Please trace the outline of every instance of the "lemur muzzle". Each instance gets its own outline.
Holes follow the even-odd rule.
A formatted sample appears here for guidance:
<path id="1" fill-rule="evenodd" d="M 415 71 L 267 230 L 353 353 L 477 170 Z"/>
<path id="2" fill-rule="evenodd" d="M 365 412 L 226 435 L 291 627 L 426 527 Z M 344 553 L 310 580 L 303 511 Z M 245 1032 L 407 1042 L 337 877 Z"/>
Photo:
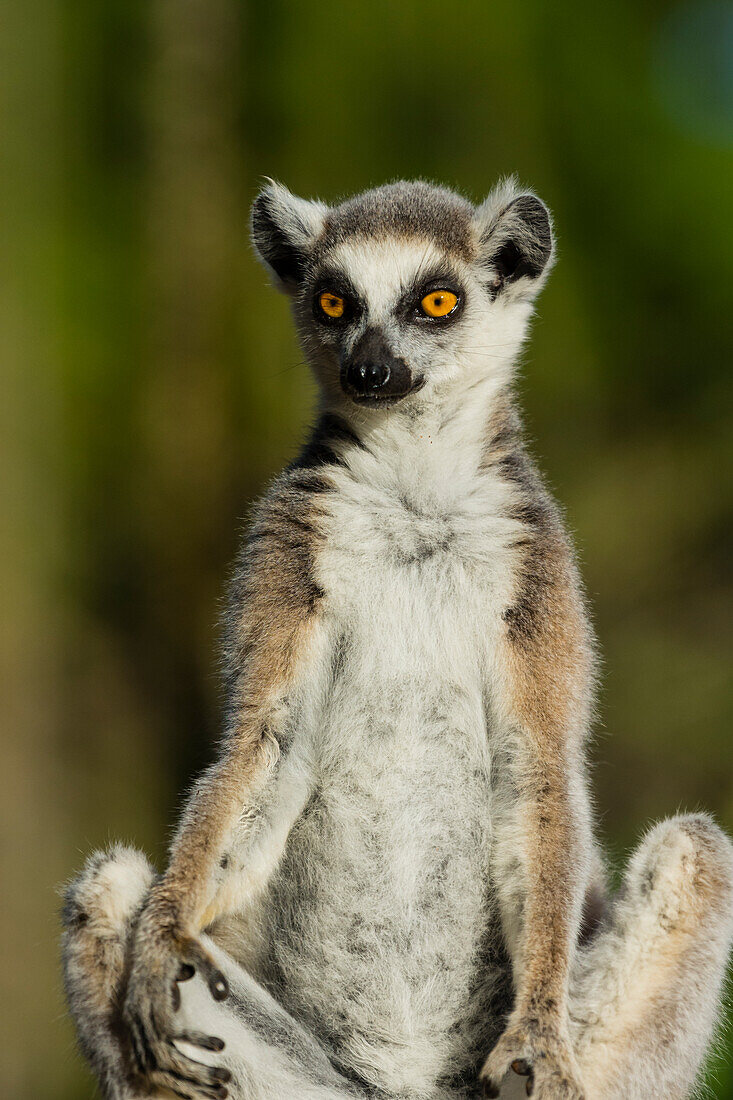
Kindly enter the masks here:
<path id="1" fill-rule="evenodd" d="M 415 388 L 412 372 L 404 360 L 393 355 L 381 331 L 372 327 L 366 331 L 356 344 L 351 354 L 343 360 L 341 367 L 341 383 L 344 391 L 357 402 L 395 401 L 405 396 Z"/>

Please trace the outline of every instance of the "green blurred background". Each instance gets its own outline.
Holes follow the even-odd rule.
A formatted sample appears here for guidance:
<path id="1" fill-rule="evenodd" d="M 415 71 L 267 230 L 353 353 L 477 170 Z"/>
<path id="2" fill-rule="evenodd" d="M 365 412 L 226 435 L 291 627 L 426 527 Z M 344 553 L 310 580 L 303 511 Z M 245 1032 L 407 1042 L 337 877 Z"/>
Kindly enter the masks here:
<path id="1" fill-rule="evenodd" d="M 219 725 L 215 649 L 219 599 L 242 519 L 265 482 L 296 450 L 311 413 L 313 391 L 294 340 L 286 303 L 269 288 L 247 245 L 247 210 L 263 174 L 279 177 L 297 192 L 330 200 L 386 179 L 416 175 L 443 181 L 479 200 L 499 175 L 514 171 L 545 198 L 556 215 L 560 252 L 524 362 L 522 386 L 532 438 L 575 531 L 605 659 L 594 777 L 603 838 L 617 868 L 648 820 L 685 808 L 709 807 L 733 830 L 730 520 L 733 501 L 731 370 L 733 8 L 721 4 L 618 3 L 384 3 L 326 5 L 225 0 L 28 0 L 4 6 L 0 46 L 2 274 L 0 278 L 2 492 L 0 670 L 3 686 L 3 966 L 2 1091 L 17 1100 L 90 1097 L 95 1086 L 77 1057 L 58 988 L 56 888 L 91 848 L 120 837 L 145 847 L 161 863 L 183 787 L 209 758 Z M 733 1098 L 732 1027 L 711 1069 L 711 1095 Z"/>

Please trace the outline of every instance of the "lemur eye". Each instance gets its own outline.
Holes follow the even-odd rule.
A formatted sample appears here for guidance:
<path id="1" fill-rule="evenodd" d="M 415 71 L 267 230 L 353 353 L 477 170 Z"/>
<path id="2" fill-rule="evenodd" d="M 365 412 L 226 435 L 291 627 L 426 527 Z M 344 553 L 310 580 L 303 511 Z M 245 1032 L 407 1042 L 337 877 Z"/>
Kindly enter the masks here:
<path id="1" fill-rule="evenodd" d="M 325 291 L 319 295 L 318 301 L 320 308 L 328 317 L 336 319 L 342 317 L 345 311 L 345 302 L 343 298 L 331 292 Z"/>
<path id="2" fill-rule="evenodd" d="M 458 296 L 449 290 L 434 290 L 423 297 L 420 304 L 422 310 L 425 315 L 432 318 L 443 318 L 448 316 L 456 307 L 458 303 Z"/>

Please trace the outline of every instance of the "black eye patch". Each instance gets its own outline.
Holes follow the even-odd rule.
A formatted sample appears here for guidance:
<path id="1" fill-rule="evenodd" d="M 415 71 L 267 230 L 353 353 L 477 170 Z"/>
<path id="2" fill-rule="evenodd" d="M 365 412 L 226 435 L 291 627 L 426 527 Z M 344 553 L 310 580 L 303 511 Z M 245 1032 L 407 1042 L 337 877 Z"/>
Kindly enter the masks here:
<path id="1" fill-rule="evenodd" d="M 313 317 L 321 325 L 329 327 L 342 327 L 361 316 L 365 307 L 363 302 L 350 281 L 341 271 L 331 270 L 323 270 L 317 276 L 310 290 Z M 323 295 L 332 295 L 343 301 L 343 311 L 338 317 L 330 316 L 325 312 L 322 306 L 322 299 Z"/>
<path id="2" fill-rule="evenodd" d="M 424 276 L 415 280 L 412 286 L 403 293 L 399 300 L 395 311 L 398 318 L 403 321 L 423 324 L 429 326 L 443 327 L 456 321 L 463 311 L 465 300 L 465 292 L 460 282 L 452 272 L 445 270 L 435 270 L 428 277 Z M 427 316 L 421 304 L 426 297 L 440 291 L 445 291 L 456 297 L 456 305 L 447 315 L 439 317 Z"/>

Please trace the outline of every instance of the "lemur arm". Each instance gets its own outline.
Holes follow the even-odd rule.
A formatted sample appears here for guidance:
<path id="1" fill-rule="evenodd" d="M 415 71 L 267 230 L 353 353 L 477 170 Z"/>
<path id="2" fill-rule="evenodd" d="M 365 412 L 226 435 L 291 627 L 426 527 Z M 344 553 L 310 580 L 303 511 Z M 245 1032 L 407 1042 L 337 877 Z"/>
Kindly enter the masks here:
<path id="1" fill-rule="evenodd" d="M 550 1080 L 570 1099 L 583 1096 L 568 1039 L 568 993 L 569 971 L 580 926 L 593 849 L 583 763 L 583 743 L 588 725 L 593 676 L 592 646 L 573 559 L 560 523 L 549 505 L 531 512 L 533 527 L 521 549 L 513 602 L 505 612 L 494 667 L 495 724 L 499 742 L 495 770 L 498 785 L 493 880 L 498 895 L 504 932 L 514 971 L 515 1005 L 506 1030 L 482 1071 L 487 1095 L 499 1095 L 500 1082 L 510 1066 L 534 1076 L 538 1086 Z"/>
<path id="2" fill-rule="evenodd" d="M 186 807 L 171 850 L 169 866 L 153 888 L 140 917 L 132 949 L 132 960 L 123 1013 L 132 1040 L 137 1070 L 152 1086 L 173 1088 L 184 1079 L 204 1088 L 212 1085 L 209 1069 L 183 1056 L 173 1044 L 178 996 L 176 980 L 200 970 L 217 1000 L 227 996 L 226 983 L 197 937 L 199 932 L 242 900 L 241 890 L 232 892 L 221 875 L 222 863 L 227 864 L 245 815 L 257 802 L 277 771 L 278 739 L 300 687 L 312 674 L 320 636 L 318 608 L 321 594 L 313 580 L 312 567 L 316 515 L 311 496 L 302 487 L 296 492 L 286 477 L 260 508 L 233 585 L 226 653 L 229 700 L 228 728 L 221 756 L 199 781 Z M 217 1040 L 199 1036 L 205 1046 Z"/>

